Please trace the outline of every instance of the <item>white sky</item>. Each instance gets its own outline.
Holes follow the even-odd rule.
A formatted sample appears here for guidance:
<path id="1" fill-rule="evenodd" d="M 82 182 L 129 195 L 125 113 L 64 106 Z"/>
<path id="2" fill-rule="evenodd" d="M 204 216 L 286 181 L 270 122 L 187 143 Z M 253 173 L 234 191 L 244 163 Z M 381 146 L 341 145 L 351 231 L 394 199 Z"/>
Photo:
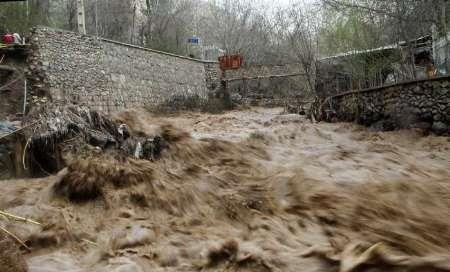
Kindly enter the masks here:
<path id="1" fill-rule="evenodd" d="M 256 5 L 260 5 L 264 9 L 266 9 L 269 13 L 276 11 L 277 8 L 288 8 L 294 4 L 302 3 L 304 5 L 310 5 L 316 3 L 321 0 L 253 0 Z"/>
<path id="2" fill-rule="evenodd" d="M 283 8 L 287 8 L 290 6 L 295 3 L 303 3 L 304 5 L 308 5 L 316 3 L 321 0 L 254 0 L 256 5 L 256 3 L 263 5 L 262 6 L 267 9 L 271 9 L 271 8 L 275 9 L 279 7 Z"/>
<path id="3" fill-rule="evenodd" d="M 263 0 L 263 2 L 270 5 L 270 4 L 274 6 L 287 6 L 292 2 L 303 2 L 306 4 L 317 2 L 317 0 Z"/>
<path id="4" fill-rule="evenodd" d="M 278 7 L 289 7 L 290 4 L 295 3 L 304 3 L 305 5 L 309 4 L 316 3 L 321 0 L 252 0 L 257 6 L 271 7 L 275 8 Z"/>

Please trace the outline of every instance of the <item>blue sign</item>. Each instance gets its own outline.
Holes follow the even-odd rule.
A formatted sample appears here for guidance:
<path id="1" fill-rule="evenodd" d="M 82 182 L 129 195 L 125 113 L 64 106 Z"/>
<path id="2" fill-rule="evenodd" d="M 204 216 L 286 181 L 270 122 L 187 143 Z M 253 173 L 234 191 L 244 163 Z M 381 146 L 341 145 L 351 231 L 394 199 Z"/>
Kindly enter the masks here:
<path id="1" fill-rule="evenodd" d="M 188 43 L 193 44 L 199 44 L 199 38 L 194 36 L 194 37 L 188 39 Z"/>

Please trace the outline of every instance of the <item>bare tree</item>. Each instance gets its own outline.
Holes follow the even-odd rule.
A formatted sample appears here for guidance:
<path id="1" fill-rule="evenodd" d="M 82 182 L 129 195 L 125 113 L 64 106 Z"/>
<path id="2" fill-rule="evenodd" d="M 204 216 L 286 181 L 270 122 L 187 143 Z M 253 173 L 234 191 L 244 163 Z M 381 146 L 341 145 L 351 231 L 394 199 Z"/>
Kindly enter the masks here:
<path id="1" fill-rule="evenodd" d="M 145 19 L 139 30 L 139 35 L 140 39 L 144 45 L 157 49 L 179 53 L 185 53 L 185 42 L 189 33 L 191 31 L 194 18 L 193 17 L 193 13 L 194 1 L 188 0 L 175 1 L 173 0 L 147 0 L 145 5 L 144 12 Z"/>
<path id="2" fill-rule="evenodd" d="M 319 11 L 312 8 L 306 9 L 304 5 L 297 4 L 292 8 L 287 11 L 287 15 L 289 23 L 288 41 L 293 54 L 305 73 L 309 89 L 308 90 L 311 94 L 315 89 L 315 82 L 319 44 L 318 36 L 320 25 L 320 18 Z"/>
<path id="3" fill-rule="evenodd" d="M 353 1 L 337 0 L 321 0 L 325 7 L 337 10 L 341 13 L 347 13 L 357 11 L 366 18 L 371 18 L 371 21 L 382 22 L 377 28 L 383 30 L 382 35 L 385 44 L 393 43 L 398 44 L 402 43 L 408 54 L 405 55 L 404 63 L 410 66 L 406 69 L 410 71 L 411 77 L 415 78 L 414 53 L 417 38 L 423 36 L 430 34 L 432 25 L 436 25 L 439 33 L 442 37 L 447 37 L 447 27 L 449 20 L 446 11 L 449 6 L 449 1 L 445 0 L 357 0 Z"/>

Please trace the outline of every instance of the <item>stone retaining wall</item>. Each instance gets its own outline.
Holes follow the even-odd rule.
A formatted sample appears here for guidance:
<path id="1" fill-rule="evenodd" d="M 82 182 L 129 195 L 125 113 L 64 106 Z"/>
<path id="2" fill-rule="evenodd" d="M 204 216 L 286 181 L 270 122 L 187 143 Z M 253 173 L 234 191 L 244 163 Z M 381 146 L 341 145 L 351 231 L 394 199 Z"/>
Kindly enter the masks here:
<path id="1" fill-rule="evenodd" d="M 205 63 L 206 83 L 208 89 L 212 91 L 217 89 L 220 88 L 221 84 L 222 72 L 219 67 L 218 63 Z"/>
<path id="2" fill-rule="evenodd" d="M 300 65 L 296 64 L 287 64 L 283 65 L 253 65 L 245 66 L 239 69 L 235 70 L 227 70 L 225 73 L 225 77 L 229 79 L 233 78 L 250 77 L 265 77 L 273 75 L 299 74 L 303 74 L 303 70 Z"/>
<path id="3" fill-rule="evenodd" d="M 450 77 L 441 77 L 433 79 L 415 81 L 378 88 L 364 90 L 356 92 L 350 92 L 330 97 L 324 104 L 323 110 L 327 120 L 356 121 L 361 124 L 374 127 L 385 130 L 415 127 L 430 130 L 440 135 L 446 134 L 450 134 Z"/>
<path id="4" fill-rule="evenodd" d="M 292 64 L 287 65 L 269 66 L 252 66 L 246 67 L 236 70 L 230 70 L 225 72 L 226 87 L 231 96 L 233 101 L 238 104 L 244 104 L 258 106 L 284 106 L 297 100 L 302 101 L 308 97 L 305 92 L 307 82 L 300 66 Z"/>
<path id="5" fill-rule="evenodd" d="M 33 30 L 31 42 L 32 46 L 32 54 L 29 58 L 30 72 L 28 76 L 31 81 L 33 88 L 31 95 L 41 95 L 45 94 L 50 97 L 52 103 L 68 103 L 88 105 L 93 109 L 111 112 L 124 109 L 144 106 L 155 107 L 162 104 L 167 105 L 173 100 L 206 99 L 208 95 L 207 76 L 205 65 L 211 70 L 216 64 L 174 55 L 80 34 L 40 27 Z"/>
<path id="6" fill-rule="evenodd" d="M 32 49 L 28 61 L 29 71 L 27 75 L 31 87 L 29 95 L 31 107 L 49 103 L 56 104 L 79 104 L 88 106 L 95 110 L 111 112 L 132 108 L 141 107 L 169 110 L 200 108 L 207 108 L 210 103 L 216 103 L 223 99 L 227 104 L 245 104 L 265 106 L 282 106 L 297 99 L 304 100 L 306 86 L 300 65 L 254 66 L 228 71 L 223 75 L 217 62 L 207 62 L 85 35 L 42 27 L 33 29 L 31 40 Z"/>

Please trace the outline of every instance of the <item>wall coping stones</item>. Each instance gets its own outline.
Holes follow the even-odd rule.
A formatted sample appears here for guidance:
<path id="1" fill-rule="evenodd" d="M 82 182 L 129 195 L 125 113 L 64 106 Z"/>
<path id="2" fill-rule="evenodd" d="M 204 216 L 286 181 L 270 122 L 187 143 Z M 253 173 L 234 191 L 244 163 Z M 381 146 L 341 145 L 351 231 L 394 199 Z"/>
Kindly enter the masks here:
<path id="1" fill-rule="evenodd" d="M 450 75 L 445 75 L 447 76 L 441 76 L 429 79 L 421 79 L 408 81 L 397 83 L 382 86 L 371 88 L 369 88 L 358 90 L 349 91 L 345 92 L 329 97 L 330 98 L 337 98 L 342 97 L 348 95 L 352 95 L 356 94 L 365 93 L 383 90 L 384 89 L 388 89 L 393 87 L 417 84 L 419 83 L 440 81 L 445 80 L 450 80 Z"/>
<path id="2" fill-rule="evenodd" d="M 135 45 L 125 43 L 105 38 L 92 36 L 93 37 L 98 39 L 102 41 L 111 43 L 128 47 L 142 50 L 159 54 L 175 57 L 188 60 L 207 64 L 211 63 L 212 64 L 216 64 L 219 62 L 215 61 L 207 61 L 188 57 L 171 53 L 166 52 L 153 49 Z M 91 35 L 86 35 L 89 36 Z"/>
<path id="3" fill-rule="evenodd" d="M 83 34 L 76 32 L 66 30 L 51 28 L 44 26 L 37 26 L 32 29 L 40 29 L 45 31 L 50 29 L 53 31 L 64 33 L 77 34 L 83 37 L 88 37 L 102 41 L 115 44 L 124 46 L 136 49 L 145 50 L 143 51 L 151 52 L 164 55 L 193 61 L 208 64 L 216 64 L 219 62 L 215 61 L 207 61 L 188 57 L 171 53 L 157 50 L 140 46 L 135 45 L 117 41 L 109 39 L 91 35 L 87 34 Z"/>

